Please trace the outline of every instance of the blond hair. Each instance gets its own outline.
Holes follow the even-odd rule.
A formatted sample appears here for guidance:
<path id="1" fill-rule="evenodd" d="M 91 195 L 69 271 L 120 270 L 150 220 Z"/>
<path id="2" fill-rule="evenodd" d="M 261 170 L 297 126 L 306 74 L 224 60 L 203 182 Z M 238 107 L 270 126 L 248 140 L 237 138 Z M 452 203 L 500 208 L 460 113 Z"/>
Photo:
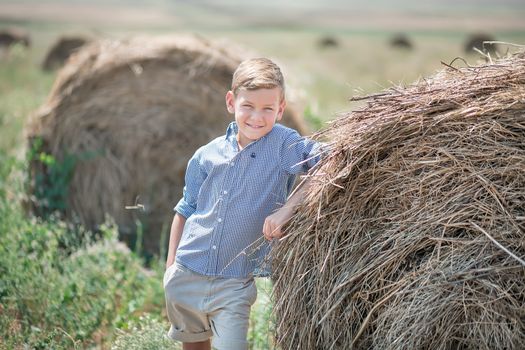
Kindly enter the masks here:
<path id="1" fill-rule="evenodd" d="M 281 99 L 284 100 L 285 92 L 284 78 L 280 69 L 274 62 L 267 58 L 251 58 L 240 63 L 233 75 L 231 90 L 235 96 L 238 92 L 241 89 L 251 90 L 262 89 L 270 89 L 278 87 L 281 89 Z"/>

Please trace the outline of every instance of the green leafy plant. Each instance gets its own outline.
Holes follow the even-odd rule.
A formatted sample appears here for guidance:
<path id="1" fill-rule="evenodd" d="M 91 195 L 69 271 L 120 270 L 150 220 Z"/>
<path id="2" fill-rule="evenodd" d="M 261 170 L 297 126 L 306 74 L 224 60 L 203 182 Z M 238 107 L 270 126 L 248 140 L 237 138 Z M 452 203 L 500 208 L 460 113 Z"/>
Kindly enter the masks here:
<path id="1" fill-rule="evenodd" d="M 24 212 L 18 199 L 24 188 L 22 178 L 13 175 L 22 172 L 25 164 L 0 151 L 0 349 L 75 349 L 106 346 L 112 342 L 115 330 L 135 321 L 148 309 L 159 314 L 163 304 L 163 295 L 161 283 L 161 271 L 143 269 L 143 260 L 117 240 L 118 233 L 115 225 L 110 222 L 101 226 L 96 240 L 89 233 L 72 231 L 72 227 L 52 214 L 46 219 L 29 216 Z"/>
<path id="2" fill-rule="evenodd" d="M 74 174 L 75 168 L 79 161 L 85 161 L 93 158 L 99 153 L 95 152 L 86 152 L 79 154 L 71 154 L 66 152 L 60 161 L 52 155 L 43 151 L 43 140 L 40 138 L 35 138 L 29 151 L 26 156 L 28 163 L 33 165 L 28 168 L 27 184 L 29 192 L 33 192 L 32 204 L 37 214 L 45 219 L 56 212 L 63 213 L 67 208 L 67 200 L 70 182 Z"/>

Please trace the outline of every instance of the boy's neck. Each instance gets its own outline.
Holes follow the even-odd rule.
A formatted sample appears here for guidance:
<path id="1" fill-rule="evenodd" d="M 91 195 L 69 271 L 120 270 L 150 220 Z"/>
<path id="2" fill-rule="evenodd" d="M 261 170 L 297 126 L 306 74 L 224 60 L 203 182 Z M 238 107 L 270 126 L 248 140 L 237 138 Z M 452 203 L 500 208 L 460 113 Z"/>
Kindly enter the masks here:
<path id="1" fill-rule="evenodd" d="M 240 139 L 239 134 L 237 134 L 236 139 L 238 146 L 240 152 L 243 148 L 244 149 L 245 146 L 242 145 Z"/>

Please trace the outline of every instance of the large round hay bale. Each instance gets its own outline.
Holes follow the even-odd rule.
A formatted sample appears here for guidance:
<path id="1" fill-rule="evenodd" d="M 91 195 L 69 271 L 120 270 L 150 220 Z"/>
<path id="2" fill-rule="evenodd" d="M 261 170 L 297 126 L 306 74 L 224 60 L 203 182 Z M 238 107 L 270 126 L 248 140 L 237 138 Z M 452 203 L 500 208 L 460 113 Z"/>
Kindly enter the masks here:
<path id="1" fill-rule="evenodd" d="M 67 60 L 73 53 L 77 51 L 83 46 L 87 44 L 90 40 L 86 38 L 75 36 L 70 36 L 68 37 L 62 37 L 57 40 L 51 47 L 48 52 L 42 64 L 42 69 L 50 71 L 51 70 L 55 70 L 61 68 Z"/>
<path id="2" fill-rule="evenodd" d="M 37 139 L 43 140 L 41 149 L 59 162 L 53 164 L 36 160 L 32 162 L 33 181 L 32 194 L 37 197 L 32 210 L 41 214 L 56 209 L 62 210 L 66 219 L 79 221 L 88 228 L 95 229 L 103 222 L 106 214 L 114 218 L 125 238 L 134 233 L 136 220 L 140 220 L 144 226 L 145 248 L 149 253 L 158 251 L 161 229 L 169 230 L 173 215 L 172 209 L 181 196 L 187 162 L 197 148 L 225 132 L 228 123 L 234 119 L 226 112 L 225 95 L 230 86 L 233 72 L 241 60 L 240 56 L 205 40 L 189 36 L 183 37 L 138 38 L 125 41 L 107 41 L 93 42 L 76 53 L 59 73 L 48 100 L 31 119 L 26 129 L 31 145 Z M 305 127 L 299 115 L 290 107 L 282 122 L 305 132 Z M 144 205 L 144 210 L 126 210 L 125 205 L 133 206 L 138 203 Z M 65 189 L 59 186 L 67 182 L 69 186 Z"/>
<path id="3" fill-rule="evenodd" d="M 343 115 L 321 134 L 331 140 L 333 148 L 311 177 L 312 184 L 301 207 L 291 221 L 273 257 L 275 276 L 274 295 L 278 346 L 286 349 L 525 349 L 525 171 L 525 52 L 492 64 L 469 68 L 448 68 L 435 76 L 405 88 L 394 88 L 366 97 L 368 104 L 361 109 Z"/>
<path id="4" fill-rule="evenodd" d="M 21 29 L 15 28 L 8 28 L 0 30 L 0 49 L 7 49 L 11 46 L 18 43 L 26 47 L 29 47 L 31 42 L 29 34 L 25 31 Z"/>

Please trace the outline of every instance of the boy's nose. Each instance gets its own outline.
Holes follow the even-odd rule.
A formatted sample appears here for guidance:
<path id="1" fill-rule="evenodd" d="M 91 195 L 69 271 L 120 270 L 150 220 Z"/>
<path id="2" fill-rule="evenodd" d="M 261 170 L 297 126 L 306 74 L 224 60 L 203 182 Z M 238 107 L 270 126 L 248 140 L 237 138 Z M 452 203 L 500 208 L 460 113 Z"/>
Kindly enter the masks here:
<path id="1" fill-rule="evenodd" d="M 253 111 L 250 116 L 253 120 L 254 119 L 258 120 L 263 118 L 263 116 L 262 111 Z"/>

